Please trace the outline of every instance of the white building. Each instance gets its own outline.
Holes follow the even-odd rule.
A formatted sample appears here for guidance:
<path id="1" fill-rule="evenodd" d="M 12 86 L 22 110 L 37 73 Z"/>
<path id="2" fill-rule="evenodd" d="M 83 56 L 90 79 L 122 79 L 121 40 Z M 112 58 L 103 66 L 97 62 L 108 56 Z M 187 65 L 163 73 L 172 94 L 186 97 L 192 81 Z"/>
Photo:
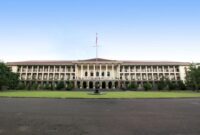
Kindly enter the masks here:
<path id="1" fill-rule="evenodd" d="M 158 61 L 130 61 L 110 60 L 98 58 L 98 59 L 79 60 L 67 61 L 35 61 L 13 62 L 8 62 L 7 65 L 11 67 L 13 72 L 19 73 L 21 82 L 26 83 L 36 83 L 39 85 L 53 84 L 56 85 L 59 81 L 63 81 L 67 86 L 69 82 L 73 82 L 75 88 L 84 89 L 91 89 L 95 88 L 96 84 L 98 83 L 101 89 L 114 89 L 119 88 L 123 86 L 126 86 L 131 83 L 136 83 L 139 85 L 149 82 L 150 83 L 155 84 L 162 78 L 167 78 L 172 81 L 176 82 L 181 80 L 185 81 L 186 71 L 190 64 L 186 62 L 180 62 Z"/>

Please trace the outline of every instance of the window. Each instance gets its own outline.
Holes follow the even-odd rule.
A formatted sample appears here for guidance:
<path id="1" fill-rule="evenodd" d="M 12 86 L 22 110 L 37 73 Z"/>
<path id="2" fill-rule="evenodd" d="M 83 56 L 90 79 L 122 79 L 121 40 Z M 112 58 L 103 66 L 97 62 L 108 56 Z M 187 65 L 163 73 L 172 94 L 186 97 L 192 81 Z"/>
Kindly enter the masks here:
<path id="1" fill-rule="evenodd" d="M 107 72 L 107 76 L 110 76 L 110 72 Z"/>
<path id="2" fill-rule="evenodd" d="M 104 72 L 102 72 L 102 76 L 104 76 Z"/>
<path id="3" fill-rule="evenodd" d="M 90 74 L 90 76 L 93 76 L 94 75 L 92 71 Z"/>
<path id="4" fill-rule="evenodd" d="M 88 76 L 88 74 L 89 73 L 85 72 L 85 76 Z"/>
<path id="5" fill-rule="evenodd" d="M 96 72 L 96 76 L 99 76 L 99 72 Z"/>

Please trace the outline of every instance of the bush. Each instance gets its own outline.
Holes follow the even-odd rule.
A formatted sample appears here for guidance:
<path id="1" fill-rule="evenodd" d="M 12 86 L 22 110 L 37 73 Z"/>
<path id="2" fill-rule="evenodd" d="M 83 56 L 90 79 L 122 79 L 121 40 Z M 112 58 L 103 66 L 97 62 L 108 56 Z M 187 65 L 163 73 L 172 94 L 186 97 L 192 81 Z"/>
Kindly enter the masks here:
<path id="1" fill-rule="evenodd" d="M 179 81 L 178 84 L 179 89 L 182 90 L 186 90 L 186 85 L 182 82 L 184 81 Z"/>
<path id="2" fill-rule="evenodd" d="M 168 85 L 169 90 L 176 90 L 178 87 L 176 83 L 169 82 Z"/>
<path id="3" fill-rule="evenodd" d="M 131 90 L 137 90 L 138 86 L 137 84 L 133 83 L 132 83 L 128 85 L 128 89 Z"/>
<path id="4" fill-rule="evenodd" d="M 17 87 L 17 90 L 22 90 L 26 89 L 26 87 L 24 83 L 19 83 Z"/>
<path id="5" fill-rule="evenodd" d="M 72 90 L 73 88 L 73 84 L 70 82 L 69 82 L 66 88 L 66 90 Z"/>
<path id="6" fill-rule="evenodd" d="M 42 84 L 40 84 L 38 88 L 40 90 L 44 90 L 44 85 Z"/>
<path id="7" fill-rule="evenodd" d="M 31 90 L 37 90 L 38 88 L 38 84 L 34 83 L 33 85 L 32 83 Z"/>
<path id="8" fill-rule="evenodd" d="M 64 82 L 62 81 L 58 83 L 56 87 L 57 90 L 61 90 L 65 88 Z"/>
<path id="9" fill-rule="evenodd" d="M 144 83 L 146 84 L 143 84 L 143 86 L 146 92 L 147 91 L 152 89 L 152 84 L 148 83 Z"/>
<path id="10" fill-rule="evenodd" d="M 50 90 L 50 88 L 49 84 L 45 84 L 44 87 L 45 90 Z"/>
<path id="11" fill-rule="evenodd" d="M 55 90 L 55 85 L 54 84 L 50 84 L 50 90 Z"/>

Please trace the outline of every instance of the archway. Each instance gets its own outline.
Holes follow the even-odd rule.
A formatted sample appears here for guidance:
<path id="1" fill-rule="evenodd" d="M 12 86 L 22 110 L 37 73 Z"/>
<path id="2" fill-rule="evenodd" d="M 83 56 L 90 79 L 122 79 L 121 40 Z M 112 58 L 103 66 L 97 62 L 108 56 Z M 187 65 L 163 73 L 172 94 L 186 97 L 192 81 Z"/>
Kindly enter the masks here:
<path id="1" fill-rule="evenodd" d="M 118 82 L 116 80 L 115 84 L 115 88 L 118 88 Z"/>
<path id="2" fill-rule="evenodd" d="M 81 86 L 80 81 L 77 81 L 77 87 L 80 89 Z"/>
<path id="3" fill-rule="evenodd" d="M 105 89 L 106 87 L 106 83 L 104 82 L 102 82 L 102 89 Z"/>
<path id="4" fill-rule="evenodd" d="M 112 89 L 112 82 L 109 82 L 108 84 L 108 88 L 111 89 Z"/>
<path id="5" fill-rule="evenodd" d="M 85 82 L 83 82 L 83 88 L 86 89 L 87 87 L 87 83 Z"/>
<path id="6" fill-rule="evenodd" d="M 89 82 L 89 88 L 92 89 L 93 89 L 93 82 Z"/>

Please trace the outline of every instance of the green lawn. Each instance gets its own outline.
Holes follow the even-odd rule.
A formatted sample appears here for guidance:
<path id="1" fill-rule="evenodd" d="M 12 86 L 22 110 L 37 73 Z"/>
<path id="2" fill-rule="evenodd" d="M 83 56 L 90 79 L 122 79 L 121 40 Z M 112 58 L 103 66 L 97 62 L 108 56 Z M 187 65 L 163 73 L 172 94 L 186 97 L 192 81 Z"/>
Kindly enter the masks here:
<path id="1" fill-rule="evenodd" d="M 126 99 L 135 98 L 186 98 L 199 97 L 200 99 L 200 93 L 189 91 L 175 91 L 171 92 L 167 91 L 160 92 L 154 91 L 147 92 L 141 91 L 117 91 L 113 92 L 109 91 L 110 92 L 104 92 L 100 95 L 93 95 L 92 92 L 84 91 L 3 91 L 1 92 L 0 93 L 0 97 L 34 97 L 41 98 L 110 98 L 123 99 L 128 98 Z"/>

